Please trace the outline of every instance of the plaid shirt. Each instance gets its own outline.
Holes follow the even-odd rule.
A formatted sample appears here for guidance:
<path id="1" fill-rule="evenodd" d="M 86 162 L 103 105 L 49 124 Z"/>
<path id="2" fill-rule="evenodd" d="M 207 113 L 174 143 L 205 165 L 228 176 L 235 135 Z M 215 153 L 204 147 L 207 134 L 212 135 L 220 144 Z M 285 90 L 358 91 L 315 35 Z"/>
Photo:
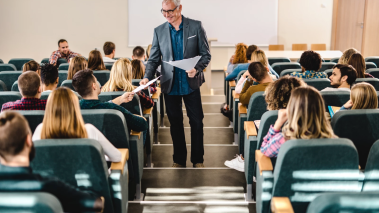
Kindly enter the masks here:
<path id="1" fill-rule="evenodd" d="M 283 135 L 280 131 L 276 131 L 273 127 L 273 125 L 271 125 L 269 130 L 267 134 L 264 138 L 260 150 L 264 155 L 271 158 L 272 157 L 277 157 L 279 150 L 282 144 L 286 141 Z"/>
<path id="2" fill-rule="evenodd" d="M 142 108 L 146 108 L 146 109 L 150 108 L 154 106 L 154 102 L 152 98 L 151 98 L 143 92 L 141 91 L 137 93 L 136 93 L 139 97 L 141 105 Z M 119 91 L 123 91 L 125 90 L 119 89 L 116 90 Z"/>
<path id="3" fill-rule="evenodd" d="M 47 100 L 42 100 L 35 98 L 23 98 L 20 100 L 18 100 L 14 102 L 10 102 L 4 103 L 2 106 L 2 110 L 0 111 L 9 110 L 45 110 L 45 108 Z"/>
<path id="4" fill-rule="evenodd" d="M 313 70 L 308 70 L 304 72 L 294 72 L 289 75 L 296 77 L 297 77 L 301 79 L 315 79 L 324 78 L 328 78 L 328 75 L 324 72 L 317 72 Z"/>
<path id="5" fill-rule="evenodd" d="M 74 53 L 76 52 L 69 51 L 67 55 L 66 55 L 62 53 L 58 50 L 56 51 L 54 51 L 50 57 L 49 62 L 51 64 L 56 64 L 56 62 L 57 62 L 59 58 L 63 58 L 67 60 L 69 63 L 70 61 L 70 59 L 81 55 L 78 53 Z"/>

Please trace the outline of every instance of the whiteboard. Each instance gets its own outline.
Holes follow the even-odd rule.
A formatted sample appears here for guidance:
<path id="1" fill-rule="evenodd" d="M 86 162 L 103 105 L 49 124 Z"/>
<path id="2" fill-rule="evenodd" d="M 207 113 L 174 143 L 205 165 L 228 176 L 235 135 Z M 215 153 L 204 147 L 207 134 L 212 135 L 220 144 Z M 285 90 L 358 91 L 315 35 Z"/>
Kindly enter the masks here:
<path id="1" fill-rule="evenodd" d="M 201 21 L 206 32 L 208 38 L 217 38 L 219 42 L 212 42 L 212 46 L 230 46 L 242 42 L 249 45 L 254 44 L 263 46 L 270 44 L 277 44 L 278 6 L 278 0 L 182 0 L 181 3 L 183 7 L 182 15 L 189 18 Z M 166 20 L 163 16 L 160 11 L 162 7 L 162 0 L 128 0 L 128 44 L 130 47 L 139 46 L 146 46 L 152 43 L 154 28 L 166 22 Z"/>

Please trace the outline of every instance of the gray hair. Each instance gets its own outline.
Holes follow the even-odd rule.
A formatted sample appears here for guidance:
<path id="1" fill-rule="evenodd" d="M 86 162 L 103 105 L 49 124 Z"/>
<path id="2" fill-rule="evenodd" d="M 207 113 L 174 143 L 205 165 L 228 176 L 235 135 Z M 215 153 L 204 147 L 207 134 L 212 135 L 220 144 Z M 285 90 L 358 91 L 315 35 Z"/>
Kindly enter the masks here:
<path id="1" fill-rule="evenodd" d="M 162 3 L 173 2 L 176 6 L 180 6 L 181 4 L 181 0 L 163 0 Z"/>

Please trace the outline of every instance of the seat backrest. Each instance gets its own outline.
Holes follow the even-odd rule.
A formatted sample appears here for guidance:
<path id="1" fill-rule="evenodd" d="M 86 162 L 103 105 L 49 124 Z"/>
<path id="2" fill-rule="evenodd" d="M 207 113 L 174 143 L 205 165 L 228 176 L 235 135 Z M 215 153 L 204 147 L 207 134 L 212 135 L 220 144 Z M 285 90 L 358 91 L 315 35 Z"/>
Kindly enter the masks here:
<path id="1" fill-rule="evenodd" d="M 283 51 L 284 49 L 284 45 L 269 45 L 269 51 Z"/>
<path id="2" fill-rule="evenodd" d="M 129 111 L 133 114 L 142 115 L 142 109 L 140 103 L 139 97 L 136 93 L 132 99 L 133 100 L 127 103 L 123 103 L 120 105 Z M 99 96 L 99 100 L 105 102 L 112 100 L 120 96 L 126 92 L 120 91 L 118 92 L 102 92 Z"/>
<path id="3" fill-rule="evenodd" d="M 0 60 L 0 64 L 4 64 L 3 60 L 1 58 Z"/>
<path id="4" fill-rule="evenodd" d="M 0 91 L 7 91 L 7 88 L 4 82 L 0 80 Z"/>
<path id="5" fill-rule="evenodd" d="M 49 63 L 49 58 L 44 58 L 41 60 L 41 64 L 44 64 Z"/>
<path id="6" fill-rule="evenodd" d="M 66 80 L 67 80 L 68 72 L 69 71 L 58 71 L 59 81 L 58 86 L 63 84 L 61 83 Z"/>
<path id="7" fill-rule="evenodd" d="M 335 106 L 339 107 L 343 105 L 348 101 L 350 100 L 350 92 L 348 91 L 322 91 L 320 92 L 324 100 L 325 106 L 325 110 L 329 109 L 328 108 L 328 106 Z"/>
<path id="8" fill-rule="evenodd" d="M 310 86 L 312 86 L 316 88 L 316 89 L 320 91 L 326 88 L 326 87 L 330 87 L 331 86 L 330 81 L 329 79 L 325 78 L 321 78 L 317 79 L 303 79 L 305 83 L 306 83 Z"/>
<path id="9" fill-rule="evenodd" d="M 373 78 L 357 78 L 354 84 L 362 82 L 365 82 L 370 84 L 373 85 L 376 91 L 379 91 L 379 79 Z"/>
<path id="10" fill-rule="evenodd" d="M 9 91 L 3 91 L 5 92 L 0 92 L 0 107 L 5 103 L 9 102 L 13 102 L 19 100 L 21 100 L 22 96 L 19 92 Z"/>
<path id="11" fill-rule="evenodd" d="M 133 86 L 137 86 L 137 87 L 141 85 L 139 84 L 142 79 L 132 79 L 132 84 Z"/>
<path id="12" fill-rule="evenodd" d="M 336 139 L 326 139 L 290 140 L 285 142 L 281 147 L 277 158 L 273 176 L 274 180 L 272 196 L 279 197 L 289 197 L 293 206 L 295 212 L 305 212 L 308 205 L 318 194 L 325 192 L 337 192 L 344 191 L 357 192 L 361 190 L 361 183 L 359 183 L 358 154 L 351 140 L 338 138 Z"/>
<path id="13" fill-rule="evenodd" d="M 111 71 L 113 64 L 112 62 L 112 64 L 108 63 L 105 63 L 105 66 L 107 70 Z"/>
<path id="14" fill-rule="evenodd" d="M 326 69 L 328 70 L 324 70 L 324 71 L 328 76 L 328 78 L 332 75 L 333 69 Z"/>
<path id="15" fill-rule="evenodd" d="M 326 49 L 326 44 L 311 44 L 311 50 L 316 51 L 325 51 Z"/>
<path id="16" fill-rule="evenodd" d="M 310 204 L 307 210 L 307 213 L 341 213 L 345 212 L 345 213 L 349 212 L 360 213 L 372 213 L 379 212 L 379 192 L 360 192 L 358 193 L 326 193 L 319 196 L 314 199 Z"/>
<path id="17" fill-rule="evenodd" d="M 22 71 L 22 66 L 26 63 L 34 59 L 28 58 L 13 58 L 15 59 L 10 59 L 8 63 L 9 64 L 13 64 L 16 68 L 16 70 L 21 71 Z"/>
<path id="18" fill-rule="evenodd" d="M 373 56 L 371 57 L 367 57 L 365 58 L 365 62 L 371 62 L 375 63 L 376 66 L 379 67 L 379 56 Z"/>
<path id="19" fill-rule="evenodd" d="M 269 64 L 271 65 L 275 63 L 282 62 L 291 62 L 291 60 L 287 57 L 269 57 L 268 60 Z"/>
<path id="20" fill-rule="evenodd" d="M 294 72 L 302 72 L 302 71 L 301 67 L 300 69 L 287 69 L 283 70 L 280 74 L 280 77 L 287 75 L 289 75 Z"/>
<path id="21" fill-rule="evenodd" d="M 102 70 L 100 71 L 93 71 L 94 76 L 96 77 L 98 82 L 100 82 L 101 85 L 105 85 L 108 80 L 109 80 L 110 76 L 110 71 L 106 70 Z"/>
<path id="22" fill-rule="evenodd" d="M 21 213 L 25 212 L 32 213 L 38 213 L 42 212 L 47 213 L 62 213 L 63 211 L 61 204 L 57 198 L 51 194 L 42 192 L 0 192 L 0 212 L 4 212 Z"/>
<path id="23" fill-rule="evenodd" d="M 18 81 L 15 81 L 12 86 L 11 89 L 11 91 L 19 92 Z"/>
<path id="24" fill-rule="evenodd" d="M 366 70 L 372 68 L 377 68 L 377 65 L 373 62 L 366 62 Z"/>
<path id="25" fill-rule="evenodd" d="M 279 76 L 281 72 L 286 69 L 301 69 L 301 65 L 299 63 L 295 62 L 277 62 L 279 63 L 274 63 L 272 66 L 272 67 L 278 74 Z"/>
<path id="26" fill-rule="evenodd" d="M 333 117 L 331 123 L 334 132 L 338 137 L 343 138 L 347 138 L 351 140 L 357 148 L 359 155 L 359 163 L 362 169 L 366 168 L 365 167 L 370 149 L 374 142 L 379 139 L 379 109 L 360 109 L 358 110 L 345 110 L 337 112 Z"/>
<path id="27" fill-rule="evenodd" d="M 52 91 L 44 91 L 46 92 L 42 92 L 40 99 L 43 100 L 47 100 Z M 75 95 L 77 96 L 79 100 L 82 100 L 82 98 L 78 93 L 74 91 Z"/>
<path id="28" fill-rule="evenodd" d="M 43 121 L 45 111 L 43 110 L 25 110 L 21 111 L 17 111 L 24 116 L 28 122 L 29 125 L 32 132 L 34 133 L 34 132 L 38 125 L 42 123 Z"/>
<path id="29" fill-rule="evenodd" d="M 117 148 L 130 148 L 129 143 L 129 133 L 125 118 L 125 117 L 120 111 L 111 109 L 87 109 L 85 110 L 81 110 L 82 115 L 85 123 L 89 123 L 95 126 L 99 131 L 103 133 L 106 138 Z"/>
<path id="30" fill-rule="evenodd" d="M 257 136 L 257 149 L 260 149 L 261 145 L 262 145 L 263 139 L 266 135 L 269 130 L 270 126 L 270 125 L 274 125 L 278 117 L 278 110 L 272 110 L 264 113 L 261 118 Z"/>
<path id="31" fill-rule="evenodd" d="M 5 71 L 17 71 L 17 68 L 12 64 L 0 64 L 0 72 Z"/>
<path id="32" fill-rule="evenodd" d="M 72 80 L 64 80 L 61 85 L 61 87 L 65 87 L 69 88 L 74 91 L 75 91 L 75 90 L 72 84 Z"/>
<path id="33" fill-rule="evenodd" d="M 90 139 L 51 139 L 47 140 L 38 140 L 33 142 L 36 150 L 36 155 L 31 165 L 33 172 L 43 175 L 47 175 L 56 177 L 72 186 L 84 188 L 97 194 L 104 197 L 105 201 L 105 205 L 104 212 L 113 212 L 113 208 L 108 179 L 108 168 L 104 156 L 103 150 L 98 141 Z"/>
<path id="34" fill-rule="evenodd" d="M 265 97 L 264 92 L 255 92 L 250 98 L 248 107 L 247 112 L 247 121 L 261 120 L 262 115 L 267 111 L 267 104 L 265 100 Z"/>
<path id="35" fill-rule="evenodd" d="M 4 71 L 0 72 L 0 80 L 4 82 L 7 88 L 7 91 L 11 91 L 12 86 L 14 83 L 14 82 L 18 80 L 18 78 L 22 73 L 22 71 Z"/>
<path id="36" fill-rule="evenodd" d="M 332 58 L 331 57 L 330 62 L 338 63 L 338 62 L 340 58 L 341 57 L 334 57 L 336 58 Z"/>
<path id="37" fill-rule="evenodd" d="M 379 78 L 379 68 L 369 68 L 371 69 L 367 69 L 366 72 L 366 73 L 370 74 L 376 78 Z"/>
<path id="38" fill-rule="evenodd" d="M 308 50 L 308 48 L 307 44 L 292 44 L 292 51 L 304 51 Z"/>
<path id="39" fill-rule="evenodd" d="M 319 71 L 319 72 L 324 71 L 330 69 L 331 69 L 337 64 L 333 62 L 322 62 L 322 65 Z"/>
<path id="40" fill-rule="evenodd" d="M 58 69 L 59 69 L 60 72 L 61 70 L 64 71 L 68 71 L 69 67 L 69 63 L 63 63 L 61 64 L 60 64 Z"/>
<path id="41" fill-rule="evenodd" d="M 367 160 L 367 161 L 365 169 L 365 177 L 363 186 L 362 191 L 376 191 L 377 193 L 379 186 L 379 163 L 378 165 L 379 159 L 379 140 L 377 140 L 371 147 Z"/>
<path id="42" fill-rule="evenodd" d="M 237 83 L 239 81 L 242 76 L 247 70 L 242 70 L 244 71 L 240 71 L 237 76 Z"/>

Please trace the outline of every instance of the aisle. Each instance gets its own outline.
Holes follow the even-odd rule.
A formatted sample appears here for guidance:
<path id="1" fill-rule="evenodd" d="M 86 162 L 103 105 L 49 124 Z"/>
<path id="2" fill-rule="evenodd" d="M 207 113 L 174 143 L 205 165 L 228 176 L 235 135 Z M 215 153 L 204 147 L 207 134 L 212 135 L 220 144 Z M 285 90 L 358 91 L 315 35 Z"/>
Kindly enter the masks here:
<path id="1" fill-rule="evenodd" d="M 247 203 L 244 196 L 246 183 L 244 173 L 239 172 L 224 166 L 224 161 L 232 159 L 237 153 L 238 146 L 232 145 L 234 139 L 233 135 L 233 131 L 227 118 L 222 115 L 219 111 L 220 105 L 224 102 L 225 98 L 223 94 L 222 82 L 223 72 L 214 72 L 212 78 L 216 95 L 212 96 L 202 96 L 204 115 L 204 162 L 205 168 L 201 169 L 193 168 L 190 159 L 190 129 L 185 109 L 183 109 L 185 130 L 188 156 L 187 163 L 187 168 L 171 168 L 173 147 L 169 129 L 170 124 L 166 115 L 164 119 L 164 127 L 160 127 L 158 140 L 160 144 L 154 144 L 152 156 L 154 168 L 144 168 L 142 180 L 142 192 L 145 196 L 144 201 L 138 202 L 129 202 L 129 213 L 172 212 L 178 213 L 183 212 L 239 212 L 244 213 L 255 212 L 255 203 Z"/>

